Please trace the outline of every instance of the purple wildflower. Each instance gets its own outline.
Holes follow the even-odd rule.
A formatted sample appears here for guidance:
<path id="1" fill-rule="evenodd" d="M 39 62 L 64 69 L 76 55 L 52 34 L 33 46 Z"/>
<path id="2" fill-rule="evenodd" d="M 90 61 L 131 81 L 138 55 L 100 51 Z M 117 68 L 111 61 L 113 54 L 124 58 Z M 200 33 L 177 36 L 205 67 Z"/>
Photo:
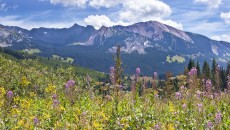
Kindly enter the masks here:
<path id="1" fill-rule="evenodd" d="M 158 77 L 158 73 L 156 72 L 154 72 L 153 77 L 155 79 L 159 78 Z"/>
<path id="2" fill-rule="evenodd" d="M 140 68 L 136 68 L 136 73 L 139 77 L 141 71 Z"/>
<path id="3" fill-rule="evenodd" d="M 209 78 L 206 82 L 206 92 L 210 94 L 212 91 L 212 83 L 210 79 Z"/>
<path id="4" fill-rule="evenodd" d="M 154 130 L 159 130 L 160 128 L 159 124 L 157 124 L 154 126 Z"/>
<path id="5" fill-rule="evenodd" d="M 207 127 L 208 129 L 212 129 L 213 125 L 214 124 L 210 121 L 207 122 Z"/>
<path id="6" fill-rule="evenodd" d="M 91 77 L 87 74 L 86 77 L 86 81 L 89 86 L 91 81 L 92 81 Z"/>
<path id="7" fill-rule="evenodd" d="M 53 94 L 52 97 L 52 99 L 57 99 L 57 95 L 55 94 Z"/>
<path id="8" fill-rule="evenodd" d="M 222 119 L 222 114 L 219 112 L 215 114 L 215 119 L 217 123 L 220 123 Z"/>
<path id="9" fill-rule="evenodd" d="M 66 84 L 65 86 L 67 90 L 68 88 L 69 90 L 69 88 L 74 86 L 75 84 L 76 83 L 72 80 L 69 80 Z"/>
<path id="10" fill-rule="evenodd" d="M 197 104 L 198 108 L 198 111 L 201 112 L 203 106 L 202 103 L 198 103 L 200 104 Z"/>
<path id="11" fill-rule="evenodd" d="M 56 107 L 61 103 L 59 101 L 55 99 L 54 101 L 53 99 L 53 106 Z"/>
<path id="12" fill-rule="evenodd" d="M 230 92 L 230 71 L 229 69 L 229 73 L 227 77 L 227 88 L 228 90 L 226 91 Z"/>
<path id="13" fill-rule="evenodd" d="M 36 117 L 33 119 L 34 125 L 38 125 L 39 123 L 38 117 L 37 119 Z"/>
<path id="14" fill-rule="evenodd" d="M 8 99 L 12 99 L 14 94 L 13 93 L 12 91 L 8 91 L 7 93 L 7 97 Z"/>
<path id="15" fill-rule="evenodd" d="M 183 104 L 182 107 L 185 108 L 188 106 L 185 104 Z"/>
<path id="16" fill-rule="evenodd" d="M 188 74 L 190 75 L 188 76 L 196 76 L 197 74 L 197 69 L 194 67 L 193 67 Z"/>
<path id="17" fill-rule="evenodd" d="M 175 95 L 176 99 L 178 99 L 178 100 L 182 98 L 182 94 L 180 92 L 176 92 Z"/>
<path id="18" fill-rule="evenodd" d="M 183 84 L 180 88 L 180 90 L 184 90 L 185 88 Z"/>

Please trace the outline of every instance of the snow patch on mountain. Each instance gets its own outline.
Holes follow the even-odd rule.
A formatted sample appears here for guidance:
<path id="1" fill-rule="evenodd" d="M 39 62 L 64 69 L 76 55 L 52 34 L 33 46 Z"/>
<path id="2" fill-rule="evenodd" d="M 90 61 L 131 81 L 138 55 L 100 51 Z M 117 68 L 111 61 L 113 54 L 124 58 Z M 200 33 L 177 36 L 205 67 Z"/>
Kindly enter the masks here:
<path id="1" fill-rule="evenodd" d="M 0 47 L 7 47 L 12 46 L 12 44 L 8 44 L 5 42 L 0 42 Z"/>
<path id="2" fill-rule="evenodd" d="M 129 38 L 125 40 L 125 45 L 121 47 L 121 52 L 126 52 L 124 53 L 130 54 L 135 51 L 136 51 L 140 54 L 147 54 L 147 52 L 145 50 L 146 48 L 153 47 L 149 41 L 145 41 L 144 43 L 141 43 L 137 41 L 133 41 L 133 39 L 131 38 Z M 116 53 L 116 51 L 117 47 L 115 46 L 112 47 L 107 50 L 111 53 Z"/>
<path id="3" fill-rule="evenodd" d="M 10 33 L 2 29 L 0 29 L 0 37 L 6 38 L 7 37 L 11 34 Z"/>
<path id="4" fill-rule="evenodd" d="M 218 47 L 216 45 L 212 45 L 211 48 L 212 48 L 212 52 L 216 55 L 219 55 L 218 51 Z"/>

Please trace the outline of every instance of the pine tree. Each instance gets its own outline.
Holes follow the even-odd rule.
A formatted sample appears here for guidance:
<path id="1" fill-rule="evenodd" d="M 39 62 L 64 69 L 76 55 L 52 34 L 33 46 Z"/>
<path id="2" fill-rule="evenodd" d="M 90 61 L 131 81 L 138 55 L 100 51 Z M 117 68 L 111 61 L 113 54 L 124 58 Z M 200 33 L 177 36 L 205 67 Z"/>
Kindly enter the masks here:
<path id="1" fill-rule="evenodd" d="M 216 71 L 216 69 L 217 63 L 214 57 L 212 61 L 211 75 L 211 79 L 213 84 L 216 85 L 216 81 L 217 82 L 215 78 L 216 73 L 215 75 Z"/>
<path id="2" fill-rule="evenodd" d="M 202 74 L 203 78 L 208 79 L 210 79 L 211 75 L 210 71 L 210 67 L 207 61 L 205 61 L 202 68 Z"/>
<path id="3" fill-rule="evenodd" d="M 120 45 L 118 45 L 117 48 L 116 56 L 114 60 L 115 60 L 115 80 L 118 85 L 121 85 L 122 75 L 123 70 L 122 69 L 122 63 L 120 55 Z"/>
<path id="4" fill-rule="evenodd" d="M 212 66 L 211 73 L 214 78 L 214 76 L 216 71 L 216 67 L 217 63 L 214 57 L 212 61 Z"/>
<path id="5" fill-rule="evenodd" d="M 220 70 L 220 89 L 223 90 L 227 88 L 227 81 L 226 83 L 227 79 L 227 74 L 226 74 L 224 69 L 222 67 Z"/>
<path id="6" fill-rule="evenodd" d="M 226 71 L 227 75 L 230 71 L 230 62 L 228 62 L 227 69 L 226 68 L 227 73 Z"/>
<path id="7" fill-rule="evenodd" d="M 200 65 L 198 61 L 196 65 L 197 73 L 197 77 L 200 77 L 201 75 Z"/>
<path id="8" fill-rule="evenodd" d="M 190 71 L 194 66 L 195 68 L 195 64 L 193 60 L 191 58 L 188 65 L 188 70 Z"/>

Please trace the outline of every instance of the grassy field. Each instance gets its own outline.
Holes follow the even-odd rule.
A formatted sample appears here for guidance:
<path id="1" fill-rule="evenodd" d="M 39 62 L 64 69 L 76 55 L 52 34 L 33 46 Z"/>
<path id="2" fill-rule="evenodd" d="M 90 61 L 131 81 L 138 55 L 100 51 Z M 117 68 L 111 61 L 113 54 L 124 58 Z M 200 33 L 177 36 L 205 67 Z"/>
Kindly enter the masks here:
<path id="1" fill-rule="evenodd" d="M 164 88 L 159 88 L 157 79 L 148 79 L 156 85 L 149 88 L 144 87 L 146 83 L 144 79 L 137 75 L 132 80 L 130 85 L 131 91 L 124 91 L 123 87 L 115 84 L 104 84 L 92 79 L 88 76 L 76 76 L 76 73 L 72 67 L 54 69 L 43 65 L 39 61 L 33 60 L 25 60 L 17 61 L 4 55 L 0 55 L 0 115 L 0 129 L 90 129 L 100 130 L 105 129 L 141 129 L 154 130 L 161 129 L 165 130 L 184 129 L 230 129 L 230 95 L 226 92 L 222 92 L 216 93 L 204 90 L 198 83 L 195 76 L 187 76 L 192 81 L 188 86 L 181 86 L 177 92 L 169 90 L 170 84 Z M 181 79 L 187 78 L 184 75 Z"/>
<path id="2" fill-rule="evenodd" d="M 183 63 L 186 61 L 184 57 L 176 55 L 172 57 L 168 56 L 166 58 L 166 62 L 170 63 L 174 62 Z"/>

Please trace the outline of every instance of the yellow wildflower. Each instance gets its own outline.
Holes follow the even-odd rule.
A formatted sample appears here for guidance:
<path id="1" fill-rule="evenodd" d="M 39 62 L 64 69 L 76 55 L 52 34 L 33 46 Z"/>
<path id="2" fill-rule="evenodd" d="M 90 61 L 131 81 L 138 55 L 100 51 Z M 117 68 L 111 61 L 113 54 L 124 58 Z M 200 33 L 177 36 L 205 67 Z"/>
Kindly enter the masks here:
<path id="1" fill-rule="evenodd" d="M 22 126 L 24 124 L 24 120 L 23 119 L 19 121 L 18 121 L 17 125 L 20 126 Z"/>
<path id="2" fill-rule="evenodd" d="M 49 119 L 51 116 L 50 117 L 49 113 L 43 113 L 43 118 L 45 119 Z"/>
<path id="3" fill-rule="evenodd" d="M 14 107 L 11 111 L 11 114 L 14 115 L 19 115 L 20 113 L 19 109 L 15 108 Z"/>
<path id="4" fill-rule="evenodd" d="M 57 120 L 54 126 L 55 129 L 60 129 L 61 125 L 62 126 L 60 122 L 58 121 Z"/>
<path id="5" fill-rule="evenodd" d="M 156 90 L 154 90 L 154 95 L 158 95 L 160 93 Z"/>
<path id="6" fill-rule="evenodd" d="M 170 124 L 167 125 L 167 130 L 175 130 L 174 125 L 170 123 Z"/>
<path id="7" fill-rule="evenodd" d="M 61 104 L 60 109 L 61 111 L 65 111 L 65 109 Z"/>
<path id="8" fill-rule="evenodd" d="M 5 87 L 0 87 L 0 98 L 4 97 L 4 96 L 6 93 L 5 89 L 3 88 Z"/>
<path id="9" fill-rule="evenodd" d="M 102 130 L 101 126 L 97 121 L 93 121 L 93 128 L 95 128 L 97 130 Z"/>
<path id="10" fill-rule="evenodd" d="M 5 99 L 1 99 L 0 102 L 0 107 L 2 107 L 4 105 Z"/>
<path id="11" fill-rule="evenodd" d="M 30 92 L 30 97 L 35 97 L 37 95 L 33 92 Z"/>
<path id="12" fill-rule="evenodd" d="M 24 99 L 20 100 L 20 106 L 25 109 L 29 109 L 30 105 L 31 105 L 30 101 L 25 100 L 27 99 Z"/>
<path id="13" fill-rule="evenodd" d="M 14 102 L 18 103 L 20 101 L 20 97 L 19 96 L 15 96 L 14 98 Z"/>
<path id="14" fill-rule="evenodd" d="M 175 108 L 172 102 L 170 100 L 169 102 L 169 110 L 170 112 L 174 112 L 175 110 Z"/>
<path id="15" fill-rule="evenodd" d="M 48 93 L 56 93 L 56 86 L 49 84 L 47 88 L 44 90 Z"/>
<path id="16" fill-rule="evenodd" d="M 30 83 L 27 79 L 26 76 L 22 76 L 21 80 L 21 84 L 23 87 L 27 87 Z"/>

